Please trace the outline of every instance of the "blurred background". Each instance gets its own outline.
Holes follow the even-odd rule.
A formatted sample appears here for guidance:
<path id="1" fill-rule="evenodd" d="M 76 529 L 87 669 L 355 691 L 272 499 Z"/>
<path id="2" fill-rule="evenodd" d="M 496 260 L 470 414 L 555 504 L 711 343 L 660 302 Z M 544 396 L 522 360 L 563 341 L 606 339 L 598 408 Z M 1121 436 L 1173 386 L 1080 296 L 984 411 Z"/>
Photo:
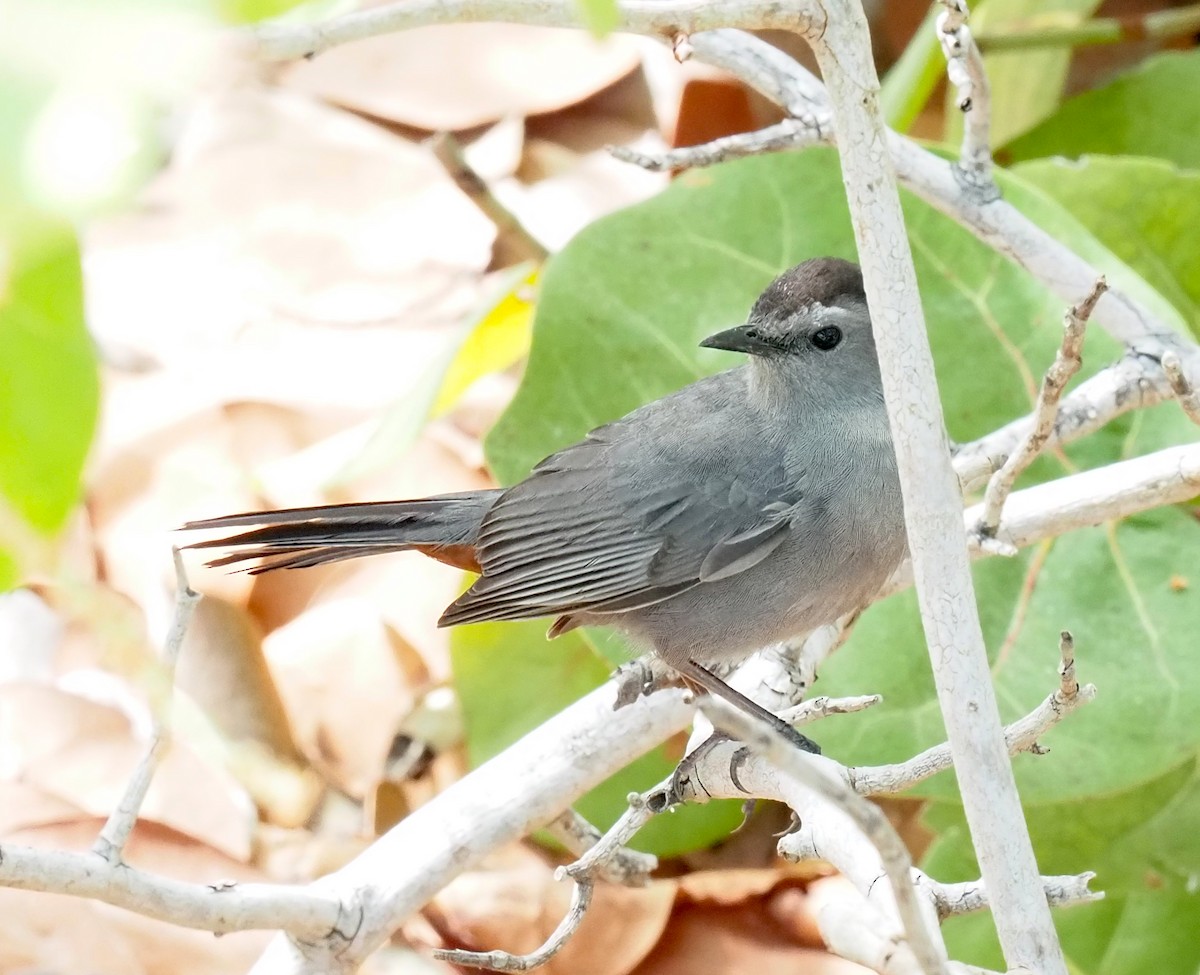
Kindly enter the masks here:
<path id="1" fill-rule="evenodd" d="M 735 80 L 646 39 L 600 35 L 609 10 L 597 0 L 580 6 L 594 32 L 487 25 L 429 27 L 343 46 L 298 64 L 259 61 L 249 34 L 261 19 L 306 23 L 355 9 L 343 0 L 0 0 L 0 589 L 0 840 L 59 848 L 86 848 L 122 791 L 151 723 L 171 697 L 157 659 L 175 599 L 171 549 L 185 520 L 256 508 L 414 496 L 492 484 L 482 442 L 522 380 L 544 261 L 599 217 L 659 195 L 672 179 L 613 159 L 610 144 L 653 152 L 763 127 L 781 114 Z M 458 680 L 473 681 L 472 645 L 494 640 L 485 626 L 454 649 L 434 621 L 463 584 L 462 574 L 416 555 L 254 577 L 210 569 L 188 555 L 192 586 L 206 593 L 183 648 L 173 712 L 177 740 L 159 771 L 128 853 L 133 864 L 183 878 L 306 881 L 338 867 L 391 825 L 519 732 L 460 694 Z M 1139 152 L 1183 169 L 1200 166 L 1195 4 L 988 0 L 974 21 L 991 61 L 999 160 L 1110 151 L 1087 140 L 1126 136 Z M 645 890 L 603 889 L 580 934 L 547 970 L 602 975 L 719 971 L 848 972 L 855 967 L 822 953 L 808 902 L 812 883 L 839 884 L 820 867 L 777 862 L 773 836 L 787 817 L 765 808 L 731 839 L 739 809 L 682 813 L 645 842 L 667 858 L 659 880 Z M 155 923 L 95 902 L 0 889 L 0 972 L 233 973 L 251 965 L 267 935 L 212 936 Z M 449 972 L 408 944 L 532 950 L 557 923 L 570 893 L 551 880 L 556 853 L 525 843 L 457 880 L 368 965 L 368 972 Z M 891 124 L 926 139 L 953 139 L 960 120 L 945 108 L 944 66 L 923 3 L 867 3 Z M 528 686 L 533 720 L 601 680 L 618 652 L 599 637 L 551 700 Z M 1159 36 L 1087 47 L 1062 34 L 1082 23 L 1139 24 L 1160 12 L 1179 14 Z M 916 798 L 888 806 L 917 852 L 929 843 Z M 1128 86 L 1152 57 L 1168 57 L 1175 73 L 1142 95 Z M 1178 272 L 1180 295 L 1152 281 L 1177 308 L 1200 297 L 1194 276 Z M 639 773 L 648 786 L 683 749 L 676 740 Z M 1119 95 L 1078 122 L 1079 101 L 1116 87 Z M 812 66 L 801 42 L 784 34 L 766 36 Z M 511 631 L 546 655 L 539 624 Z M 1124 972 L 1099 950 L 1087 972 Z M 1182 971 L 1199 960 L 1184 952 L 1158 971 Z M 1136 126 L 1152 110 L 1161 144 Z M 601 804 L 608 810 L 631 786 L 622 779 Z"/>

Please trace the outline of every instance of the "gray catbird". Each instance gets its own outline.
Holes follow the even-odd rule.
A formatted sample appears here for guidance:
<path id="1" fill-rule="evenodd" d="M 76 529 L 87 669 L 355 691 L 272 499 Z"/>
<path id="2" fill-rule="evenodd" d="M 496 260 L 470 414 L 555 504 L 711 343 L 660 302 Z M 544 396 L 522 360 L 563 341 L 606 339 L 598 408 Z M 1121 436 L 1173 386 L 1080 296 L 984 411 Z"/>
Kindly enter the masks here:
<path id="1" fill-rule="evenodd" d="M 363 555 L 413 549 L 482 575 L 445 610 L 438 625 L 557 616 L 550 637 L 587 624 L 612 624 L 653 649 L 683 678 L 780 727 L 779 720 L 729 686 L 705 666 L 740 661 L 765 645 L 811 631 L 858 607 L 875 594 L 905 555 L 906 540 L 898 478 L 860 270 L 849 262 L 827 258 L 806 261 L 776 278 L 756 301 L 745 324 L 713 335 L 701 346 L 748 353 L 749 364 L 698 381 L 609 424 L 542 461 L 525 480 L 511 487 L 407 501 L 360 503 L 244 514 L 188 523 L 186 529 L 253 529 L 194 546 L 235 549 L 211 565 L 263 558 L 251 572 L 304 567 Z"/>

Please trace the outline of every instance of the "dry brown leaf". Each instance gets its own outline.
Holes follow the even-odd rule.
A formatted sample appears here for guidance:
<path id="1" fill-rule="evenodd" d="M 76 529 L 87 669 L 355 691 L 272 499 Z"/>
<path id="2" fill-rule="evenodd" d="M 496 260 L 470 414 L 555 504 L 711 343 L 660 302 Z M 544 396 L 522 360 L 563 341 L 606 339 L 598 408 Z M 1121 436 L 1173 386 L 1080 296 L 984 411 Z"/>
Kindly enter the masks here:
<path id="1" fill-rule="evenodd" d="M 9 779 L 18 778 L 48 794 L 75 805 L 92 815 L 106 816 L 122 796 L 129 776 L 144 752 L 144 742 L 134 735 L 128 718 L 116 709 L 49 686 L 13 683 L 0 687 L 0 774 Z M 177 741 L 165 753 L 141 810 L 145 819 L 167 825 L 236 859 L 247 860 L 251 847 L 252 816 L 245 794 L 226 772 L 202 760 L 184 744 Z"/>
<path id="2" fill-rule="evenodd" d="M 474 171 L 486 181 L 490 182 L 514 174 L 520 164 L 525 138 L 525 120 L 518 116 L 509 116 L 502 119 L 462 147 L 466 161 Z"/>
<path id="3" fill-rule="evenodd" d="M 285 77 L 289 85 L 361 112 L 430 131 L 471 129 L 511 115 L 524 116 L 552 111 L 585 99 L 631 72 L 638 65 L 638 47 L 617 35 L 598 41 L 579 31 L 506 24 L 456 24 L 430 26 L 381 36 L 334 48 L 307 62 L 298 62 Z"/>
<path id="4" fill-rule="evenodd" d="M 286 713 L 263 654 L 261 638 L 254 623 L 244 609 L 217 598 L 202 599 L 195 608 L 177 665 L 176 684 L 198 704 L 226 737 L 235 741 L 252 740 L 264 745 L 282 759 L 298 761 L 301 756 L 293 740 Z"/>
<path id="5" fill-rule="evenodd" d="M 372 604 L 361 598 L 344 598 L 318 604 L 266 637 L 264 647 L 290 718 L 296 740 L 315 766 L 350 795 L 362 797 L 381 777 L 388 751 L 401 719 L 413 709 L 416 698 L 395 658 L 393 635 Z"/>
<path id="6" fill-rule="evenodd" d="M 171 518 L 150 510 L 136 523 L 127 515 L 125 538 L 147 533 L 161 540 L 180 513 L 214 514 L 249 483 L 245 471 L 229 463 L 229 453 L 271 461 L 290 440 L 292 452 L 377 414 L 421 379 L 446 345 L 447 329 L 475 305 L 495 231 L 424 150 L 362 120 L 289 92 L 240 89 L 206 101 L 193 113 L 171 169 L 149 190 L 143 210 L 92 227 L 86 252 L 90 324 L 105 350 L 131 350 L 152 368 L 110 376 L 96 470 L 103 528 L 149 485 L 176 502 Z M 179 456 L 180 478 L 163 469 L 163 454 L 174 455 L 182 438 L 202 460 Z M 248 401 L 288 408 L 273 419 L 235 406 L 233 415 L 214 411 Z M 143 565 L 162 565 L 141 546 L 137 560 Z M 215 432 L 218 448 L 203 444 Z"/>
<path id="7" fill-rule="evenodd" d="M 65 975 L 148 975 L 169 972 L 173 975 L 218 975 L 247 969 L 263 950 L 271 932 L 243 932 L 216 938 L 209 933 L 177 927 L 95 901 L 80 898 L 0 888 L 0 971 L 43 970 Z M 222 880 L 259 881 L 267 878 L 232 859 L 173 831 L 140 822 L 126 847 L 129 861 L 139 868 L 199 883 Z M 51 849 L 87 850 L 103 823 L 99 820 L 88 818 L 6 834 L 4 841 Z"/>
<path id="8" fill-rule="evenodd" d="M 166 389 L 167 372 L 152 389 L 148 376 L 109 384 L 105 412 L 107 417 L 99 438 L 89 480 L 89 505 L 106 583 L 129 597 L 164 627 L 174 599 L 171 547 L 193 540 L 176 532 L 185 519 L 253 507 L 254 497 L 242 466 L 236 463 L 229 419 L 213 408 L 156 428 L 155 423 L 185 404 Z M 235 601 L 244 600 L 253 583 L 247 576 L 225 572 L 204 574 L 200 569 L 191 581 L 204 576 L 204 591 Z M 187 555 L 189 567 L 200 565 L 199 556 Z"/>
<path id="9" fill-rule="evenodd" d="M 478 950 L 502 949 L 522 954 L 539 948 L 567 912 L 572 893 L 570 881 L 554 881 L 553 868 L 529 848 L 515 845 L 490 858 L 484 868 L 461 875 L 436 896 L 431 909 L 444 936 L 458 945 Z M 595 888 L 592 904 L 576 934 L 542 970 L 549 975 L 626 975 L 654 947 L 675 904 L 676 886 L 675 881 L 655 881 L 645 888 L 627 888 L 604 884 Z"/>
<path id="10" fill-rule="evenodd" d="M 254 863 L 277 881 L 288 883 L 306 883 L 336 871 L 366 850 L 373 838 L 361 832 L 362 816 L 359 808 L 346 803 L 340 823 L 321 822 L 317 831 L 264 825 L 260 830 Z M 326 798 L 338 798 L 335 794 L 327 793 Z"/>
<path id="11" fill-rule="evenodd" d="M 736 908 L 688 906 L 676 911 L 654 950 L 635 970 L 635 975 L 696 975 L 701 972 L 724 973 L 767 971 L 775 975 L 866 975 L 866 969 L 818 950 L 798 946 L 786 931 L 764 912 L 760 901 L 752 901 Z"/>
<path id="12" fill-rule="evenodd" d="M 732 869 L 699 871 L 687 874 L 679 878 L 680 893 L 682 898 L 696 903 L 720 905 L 733 905 L 743 901 L 761 897 L 771 891 L 779 884 L 789 879 L 787 865 L 781 862 L 779 867 L 763 869 Z"/>
<path id="13" fill-rule="evenodd" d="M 807 891 L 795 886 L 788 886 L 774 890 L 767 900 L 766 909 L 769 914 L 797 943 L 819 948 L 824 944 L 817 923 L 815 909 Z"/>
<path id="14" fill-rule="evenodd" d="M 84 818 L 85 814 L 79 807 L 32 784 L 5 778 L 0 780 L 0 838 L 18 831 L 50 824 L 67 822 Z"/>

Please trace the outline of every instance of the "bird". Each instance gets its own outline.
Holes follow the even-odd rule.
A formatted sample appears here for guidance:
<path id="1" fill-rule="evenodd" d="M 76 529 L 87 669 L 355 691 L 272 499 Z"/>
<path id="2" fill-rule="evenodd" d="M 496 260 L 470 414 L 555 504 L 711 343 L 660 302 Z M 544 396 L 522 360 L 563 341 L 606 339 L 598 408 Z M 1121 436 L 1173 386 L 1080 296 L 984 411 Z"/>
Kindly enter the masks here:
<path id="1" fill-rule="evenodd" d="M 248 572 L 296 569 L 373 554 L 415 550 L 479 576 L 442 614 L 438 626 L 551 617 L 551 639 L 582 625 L 611 625 L 659 656 L 690 686 L 718 696 L 786 734 L 804 749 L 819 751 L 818 746 L 725 682 L 714 670 L 738 663 L 768 645 L 804 635 L 862 606 L 875 595 L 908 553 L 900 487 L 872 329 L 860 268 L 848 261 L 826 257 L 805 260 L 776 277 L 755 301 L 744 323 L 710 336 L 699 345 L 746 354 L 743 365 L 703 378 L 599 428 L 541 461 L 525 479 L 511 486 L 408 500 L 352 503 L 239 514 L 188 522 L 184 530 L 236 530 L 235 534 L 193 543 L 190 548 L 227 550 L 211 567 L 260 560 Z"/>

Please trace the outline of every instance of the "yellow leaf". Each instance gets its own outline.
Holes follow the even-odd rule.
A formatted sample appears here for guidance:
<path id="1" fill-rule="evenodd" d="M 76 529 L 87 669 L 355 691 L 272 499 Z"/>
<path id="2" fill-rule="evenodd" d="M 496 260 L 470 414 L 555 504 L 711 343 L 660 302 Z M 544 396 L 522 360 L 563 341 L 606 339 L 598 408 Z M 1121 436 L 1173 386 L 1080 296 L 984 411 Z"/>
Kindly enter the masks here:
<path id="1" fill-rule="evenodd" d="M 498 303 L 485 313 L 467 335 L 447 369 L 429 414 L 431 418 L 440 416 L 452 409 L 469 387 L 484 376 L 502 371 L 527 355 L 529 350 L 534 306 L 532 297 L 538 274 L 536 269 L 526 275 L 502 296 Z"/>

